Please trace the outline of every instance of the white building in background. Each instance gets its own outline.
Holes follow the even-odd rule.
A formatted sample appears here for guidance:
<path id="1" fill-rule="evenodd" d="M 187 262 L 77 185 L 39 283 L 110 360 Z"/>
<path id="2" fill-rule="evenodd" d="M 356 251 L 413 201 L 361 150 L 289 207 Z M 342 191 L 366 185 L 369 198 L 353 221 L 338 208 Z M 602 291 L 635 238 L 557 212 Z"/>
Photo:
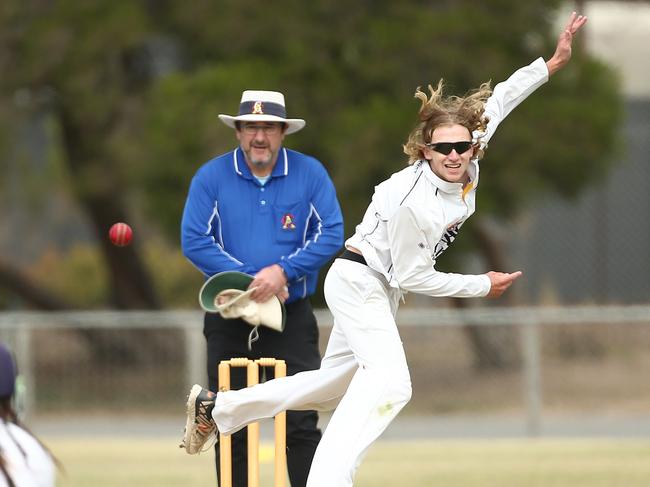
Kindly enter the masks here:
<path id="1" fill-rule="evenodd" d="M 586 33 L 588 50 L 593 55 L 599 57 L 609 64 L 618 69 L 622 76 L 624 93 L 631 99 L 650 99 L 650 2 L 617 2 L 609 1 L 599 2 L 586 2 L 586 13 L 589 19 Z"/>

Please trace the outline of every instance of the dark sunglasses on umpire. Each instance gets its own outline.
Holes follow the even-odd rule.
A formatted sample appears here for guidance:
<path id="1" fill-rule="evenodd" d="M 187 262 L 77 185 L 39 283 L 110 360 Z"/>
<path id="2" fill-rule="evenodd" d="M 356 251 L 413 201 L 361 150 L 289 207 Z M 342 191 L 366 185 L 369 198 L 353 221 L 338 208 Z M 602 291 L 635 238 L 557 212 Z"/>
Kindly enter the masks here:
<path id="1" fill-rule="evenodd" d="M 448 142 L 428 143 L 425 145 L 435 151 L 444 155 L 448 155 L 454 150 L 459 154 L 465 153 L 472 148 L 472 141 L 463 141 L 459 142 Z"/>

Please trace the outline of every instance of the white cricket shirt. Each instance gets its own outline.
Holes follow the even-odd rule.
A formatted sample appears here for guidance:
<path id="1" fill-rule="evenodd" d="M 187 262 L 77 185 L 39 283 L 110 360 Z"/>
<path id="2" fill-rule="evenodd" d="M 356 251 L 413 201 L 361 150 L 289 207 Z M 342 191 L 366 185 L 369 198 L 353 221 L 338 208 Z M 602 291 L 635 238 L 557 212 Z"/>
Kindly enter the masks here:
<path id="1" fill-rule="evenodd" d="M 353 247 L 361 251 L 369 267 L 384 275 L 390 286 L 405 291 L 433 296 L 478 297 L 487 295 L 490 289 L 490 281 L 487 275 L 468 275 L 438 272 L 435 268 L 436 259 L 455 239 L 461 226 L 475 211 L 476 190 L 479 179 L 479 160 L 472 160 L 468 168 L 471 187 L 463 197 L 463 184 L 444 181 L 433 173 L 427 161 L 422 160 L 394 174 L 387 180 L 377 185 L 371 202 L 361 222 L 356 228 L 355 234 L 346 241 L 346 247 Z M 545 62 L 541 57 L 532 63 L 518 70 L 506 80 L 496 85 L 491 96 L 486 103 L 485 113 L 489 120 L 485 134 L 481 140 L 481 145 L 484 149 L 502 120 L 520 103 L 536 89 L 548 80 L 548 70 Z"/>
<path id="2" fill-rule="evenodd" d="M 34 437 L 18 426 L 12 423 L 6 423 L 0 420 L 0 453 L 3 457 L 8 472 L 17 487 L 51 487 L 55 486 L 56 472 L 53 460 Z M 4 487 L 8 485 L 3 475 L 0 472 L 0 487 Z"/>

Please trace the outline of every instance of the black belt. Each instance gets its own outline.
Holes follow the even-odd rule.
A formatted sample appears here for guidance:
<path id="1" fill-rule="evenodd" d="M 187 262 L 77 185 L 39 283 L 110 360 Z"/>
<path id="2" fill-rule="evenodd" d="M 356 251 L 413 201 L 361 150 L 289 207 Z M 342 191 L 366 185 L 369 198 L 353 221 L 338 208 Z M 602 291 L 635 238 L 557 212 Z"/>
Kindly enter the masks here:
<path id="1" fill-rule="evenodd" d="M 340 258 L 353 261 L 364 265 L 368 265 L 363 255 L 351 251 L 347 249 L 346 249 L 339 255 L 339 259 Z"/>

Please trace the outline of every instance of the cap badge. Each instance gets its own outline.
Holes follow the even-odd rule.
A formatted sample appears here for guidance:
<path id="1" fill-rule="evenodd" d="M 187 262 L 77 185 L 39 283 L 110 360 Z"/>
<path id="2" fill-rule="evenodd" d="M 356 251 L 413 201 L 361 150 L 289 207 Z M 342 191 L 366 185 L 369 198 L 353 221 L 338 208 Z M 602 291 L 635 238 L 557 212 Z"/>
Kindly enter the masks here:
<path id="1" fill-rule="evenodd" d="M 256 114 L 256 115 L 260 114 L 264 114 L 263 109 L 263 103 L 260 101 L 256 101 L 258 102 L 255 102 L 253 107 L 252 114 Z"/>

